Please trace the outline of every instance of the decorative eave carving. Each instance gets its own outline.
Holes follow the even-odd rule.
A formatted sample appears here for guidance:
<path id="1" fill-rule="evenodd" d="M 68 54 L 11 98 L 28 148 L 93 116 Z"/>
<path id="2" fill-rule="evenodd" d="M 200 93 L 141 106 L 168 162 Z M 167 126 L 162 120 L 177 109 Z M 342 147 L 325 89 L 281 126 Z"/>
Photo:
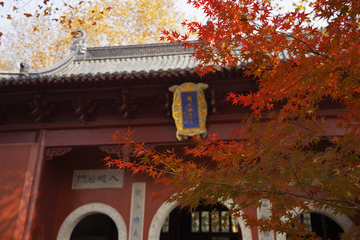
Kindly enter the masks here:
<path id="1" fill-rule="evenodd" d="M 107 154 L 110 155 L 115 155 L 119 158 L 122 158 L 124 162 L 130 162 L 130 156 L 132 152 L 132 147 L 124 147 L 123 145 L 119 145 L 113 146 L 115 145 L 112 145 L 108 146 L 100 146 L 99 148 Z"/>
<path id="2" fill-rule="evenodd" d="M 70 51 L 71 50 L 76 52 L 76 54 L 81 55 L 85 54 L 86 50 L 85 42 L 86 40 L 86 34 L 85 30 L 79 29 L 74 31 L 74 34 L 80 33 L 80 36 L 75 35 L 72 37 L 76 38 L 76 39 L 70 47 Z"/>
<path id="3" fill-rule="evenodd" d="M 37 116 L 35 122 L 39 122 L 48 123 L 53 122 L 54 118 L 54 114 L 56 109 L 55 104 L 51 104 L 44 100 L 42 100 L 42 98 L 40 94 L 36 94 L 34 98 L 33 102 L 29 103 L 30 107 L 32 110 L 31 114 Z"/>
<path id="4" fill-rule="evenodd" d="M 53 158 L 54 157 L 58 156 L 62 156 L 67 153 L 71 151 L 72 149 L 72 147 L 65 147 L 63 148 L 48 148 L 46 151 L 46 159 L 49 160 Z"/>
<path id="5" fill-rule="evenodd" d="M 20 69 L 19 76 L 28 76 L 29 74 L 30 66 L 27 62 L 27 60 L 25 60 L 21 62 L 20 65 Z"/>
<path id="6" fill-rule="evenodd" d="M 222 107 L 224 104 L 224 92 L 216 92 L 213 90 L 210 91 L 211 97 L 211 102 L 212 114 L 219 114 L 218 108 Z"/>
<path id="7" fill-rule="evenodd" d="M 80 116 L 79 120 L 82 121 L 93 121 L 95 120 L 97 116 L 97 112 L 98 104 L 95 102 L 89 99 L 82 99 L 78 98 L 77 100 L 73 102 L 73 106 L 75 107 L 75 112 L 76 114 L 80 114 Z"/>
<path id="8" fill-rule="evenodd" d="M 103 150 L 106 154 L 113 155 L 117 155 L 117 156 L 119 159 L 122 155 L 123 150 L 122 152 L 122 150 L 123 146 L 118 146 L 119 145 L 115 146 L 101 146 L 99 147 L 102 152 Z"/>
<path id="9" fill-rule="evenodd" d="M 122 94 L 121 97 L 117 98 L 116 99 L 115 103 L 117 107 L 118 111 L 122 113 L 122 117 L 125 119 L 129 119 L 134 118 L 134 114 L 137 110 L 138 108 L 141 104 L 141 100 L 134 97 L 130 97 L 124 94 Z"/>
<path id="10" fill-rule="evenodd" d="M 163 95 L 158 96 L 158 97 L 157 101 L 160 106 L 160 109 L 166 112 L 166 116 L 169 117 L 171 116 L 171 103 L 170 94 L 168 93 L 166 93 Z"/>

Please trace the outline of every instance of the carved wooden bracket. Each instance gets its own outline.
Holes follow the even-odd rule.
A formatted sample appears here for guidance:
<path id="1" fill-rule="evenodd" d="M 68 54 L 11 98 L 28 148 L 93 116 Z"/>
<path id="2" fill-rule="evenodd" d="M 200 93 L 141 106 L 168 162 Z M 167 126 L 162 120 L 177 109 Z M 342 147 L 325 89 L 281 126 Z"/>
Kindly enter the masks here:
<path id="1" fill-rule="evenodd" d="M 157 102 L 160 104 L 160 109 L 165 111 L 166 112 L 166 116 L 171 116 L 171 103 L 170 94 L 168 93 L 164 94 L 166 95 L 162 95 L 158 96 Z"/>
<path id="2" fill-rule="evenodd" d="M 65 147 L 63 148 L 48 148 L 46 151 L 46 159 L 49 160 L 56 156 L 62 156 L 67 153 L 71 151 L 72 149 L 72 147 Z"/>
<path id="3" fill-rule="evenodd" d="M 55 104 L 50 104 L 46 101 L 42 100 L 41 97 L 35 96 L 35 100 L 34 98 L 33 102 L 29 103 L 30 107 L 32 110 L 31 114 L 37 116 L 35 122 L 39 122 L 48 123 L 53 121 L 54 120 L 54 116 L 55 110 L 56 109 Z"/>
<path id="4" fill-rule="evenodd" d="M 75 101 L 74 101 L 73 105 L 75 108 L 75 112 L 76 114 L 80 114 L 80 116 L 79 120 L 82 121 L 93 121 L 96 119 L 97 115 L 96 111 L 98 107 L 98 104 L 89 99 L 80 99 L 80 98 Z"/>
<path id="5" fill-rule="evenodd" d="M 219 114 L 218 107 L 222 107 L 224 103 L 224 93 L 222 92 L 216 92 L 213 90 L 211 90 L 211 102 L 212 114 Z"/>
<path id="6" fill-rule="evenodd" d="M 119 158 L 122 158 L 124 162 L 130 162 L 130 155 L 132 152 L 132 147 L 125 147 L 121 145 L 116 145 L 118 146 L 100 146 L 99 148 L 107 154 L 111 155 L 115 155 Z"/>
<path id="7" fill-rule="evenodd" d="M 122 94 L 121 97 L 117 98 L 116 99 L 115 103 L 118 109 L 122 114 L 122 117 L 125 119 L 130 119 L 134 117 L 134 113 L 138 108 L 141 104 L 141 102 L 140 100 L 135 98 L 136 97 L 130 97 L 124 94 Z"/>
<path id="8" fill-rule="evenodd" d="M 122 148 L 124 147 L 120 146 L 101 146 L 99 147 L 101 151 L 103 151 L 107 154 L 112 155 L 116 155 L 120 158 L 122 155 L 122 151 L 123 153 Z"/>

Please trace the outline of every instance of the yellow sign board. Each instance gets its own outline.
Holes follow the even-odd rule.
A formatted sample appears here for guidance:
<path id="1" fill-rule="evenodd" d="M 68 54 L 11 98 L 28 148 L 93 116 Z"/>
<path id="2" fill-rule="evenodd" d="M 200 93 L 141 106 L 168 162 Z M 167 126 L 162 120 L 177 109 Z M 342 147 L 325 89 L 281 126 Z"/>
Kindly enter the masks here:
<path id="1" fill-rule="evenodd" d="M 207 111 L 207 106 L 206 101 L 203 90 L 209 86 L 207 84 L 201 83 L 196 84 L 194 83 L 188 82 L 180 85 L 181 86 L 175 85 L 169 88 L 170 91 L 174 92 L 172 111 L 173 118 L 174 118 L 177 130 L 176 135 L 177 139 L 180 141 L 189 137 L 196 136 L 207 137 L 206 123 Z"/>

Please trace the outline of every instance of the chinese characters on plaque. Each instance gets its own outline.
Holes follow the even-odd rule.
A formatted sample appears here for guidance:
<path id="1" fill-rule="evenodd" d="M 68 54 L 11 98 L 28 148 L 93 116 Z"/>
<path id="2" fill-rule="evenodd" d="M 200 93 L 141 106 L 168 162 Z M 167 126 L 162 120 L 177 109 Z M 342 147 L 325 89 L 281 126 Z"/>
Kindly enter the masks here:
<path id="1" fill-rule="evenodd" d="M 189 83 L 183 83 L 181 86 L 175 85 L 169 88 L 170 91 L 174 92 L 172 111 L 173 118 L 174 118 L 177 130 L 176 132 L 176 136 L 178 140 L 186 139 L 193 136 L 199 136 L 206 137 L 207 133 L 206 126 L 207 106 L 203 90 L 209 86 L 207 84 L 199 83 L 198 84 L 187 82 Z"/>
<path id="2" fill-rule="evenodd" d="M 113 188 L 122 188 L 124 175 L 124 170 L 109 169 L 107 170 L 75 170 L 73 176 L 72 189 L 92 189 Z"/>
<path id="3" fill-rule="evenodd" d="M 144 219 L 145 196 L 145 192 L 146 184 L 141 182 L 136 182 L 138 183 L 133 183 L 132 190 L 131 208 L 130 219 L 130 225 L 129 240 L 142 240 Z"/>
<path id="4" fill-rule="evenodd" d="M 260 208 L 259 207 L 257 211 L 258 213 L 258 218 L 263 219 L 267 219 L 269 218 L 271 214 L 271 209 L 270 211 L 271 204 L 269 200 L 264 199 L 263 201 L 262 199 L 262 204 Z M 259 240 L 273 240 L 274 238 L 274 233 L 272 232 L 259 232 Z"/>
<path id="5" fill-rule="evenodd" d="M 182 92 L 181 95 L 182 103 L 183 123 L 183 127 L 186 128 L 198 128 L 199 126 L 198 108 L 197 103 L 197 92 Z"/>

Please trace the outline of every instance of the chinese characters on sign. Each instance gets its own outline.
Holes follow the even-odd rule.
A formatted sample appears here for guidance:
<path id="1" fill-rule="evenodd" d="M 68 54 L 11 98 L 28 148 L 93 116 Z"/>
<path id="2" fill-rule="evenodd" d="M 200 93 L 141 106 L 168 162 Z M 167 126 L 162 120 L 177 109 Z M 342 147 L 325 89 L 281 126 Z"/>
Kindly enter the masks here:
<path id="1" fill-rule="evenodd" d="M 141 182 L 137 183 L 133 183 L 132 192 L 131 208 L 130 219 L 130 227 L 129 240 L 142 240 L 143 230 L 144 216 L 145 196 L 145 192 L 146 184 Z"/>
<path id="2" fill-rule="evenodd" d="M 72 189 L 91 189 L 112 188 L 122 188 L 123 184 L 123 180 L 124 170 L 110 170 L 75 170 L 73 176 Z"/>
<path id="3" fill-rule="evenodd" d="M 176 136 L 178 140 L 186 139 L 193 136 L 206 137 L 207 135 L 206 124 L 207 110 L 207 106 L 204 91 L 209 85 L 202 83 L 195 84 L 195 83 L 188 82 L 180 85 L 175 85 L 169 88 L 170 91 L 174 92 L 172 110 L 172 115 L 175 121 L 177 131 L 176 132 Z"/>
<path id="4" fill-rule="evenodd" d="M 198 109 L 197 96 L 197 92 L 182 92 L 181 94 L 182 102 L 183 122 L 183 127 L 186 128 L 194 128 L 194 127 L 198 128 L 199 126 Z"/>

